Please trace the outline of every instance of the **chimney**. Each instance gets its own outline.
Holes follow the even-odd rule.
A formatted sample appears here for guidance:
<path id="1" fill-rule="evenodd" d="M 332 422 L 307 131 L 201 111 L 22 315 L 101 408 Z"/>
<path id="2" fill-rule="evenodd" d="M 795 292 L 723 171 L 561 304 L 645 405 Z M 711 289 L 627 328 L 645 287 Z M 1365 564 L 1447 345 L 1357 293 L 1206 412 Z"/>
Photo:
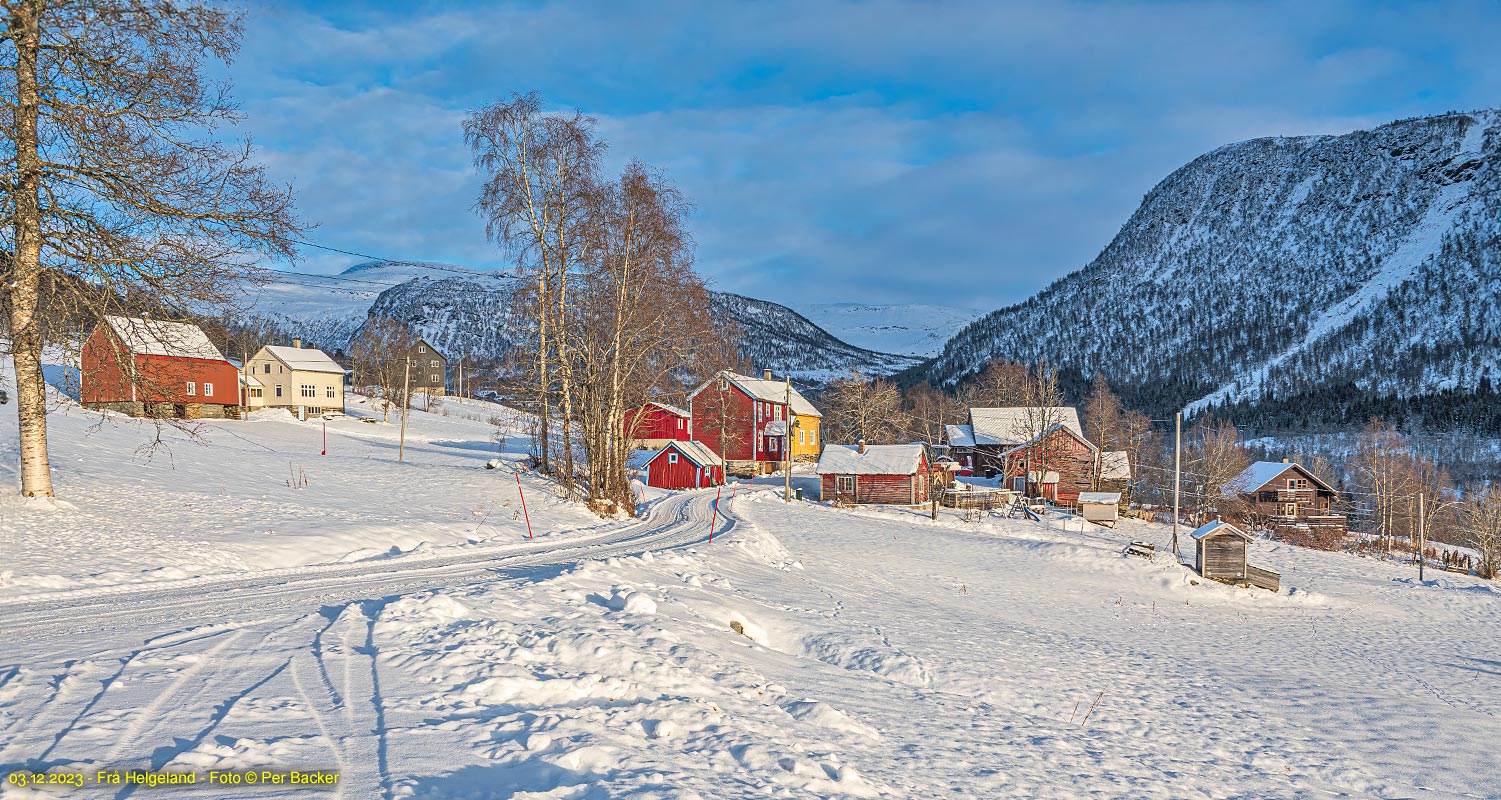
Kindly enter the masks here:
<path id="1" fill-rule="evenodd" d="M 865 440 L 862 438 L 857 441 L 857 445 L 858 453 L 862 455 L 866 453 L 867 449 L 867 445 Z"/>
<path id="2" fill-rule="evenodd" d="M 302 341 L 299 337 L 294 337 L 292 345 L 294 349 L 300 349 Z"/>
<path id="3" fill-rule="evenodd" d="M 763 370 L 763 379 L 767 381 L 772 381 L 772 370 L 768 368 Z"/>
<path id="4" fill-rule="evenodd" d="M 1290 463 L 1290 459 L 1287 457 L 1283 457 L 1281 462 L 1285 464 Z"/>

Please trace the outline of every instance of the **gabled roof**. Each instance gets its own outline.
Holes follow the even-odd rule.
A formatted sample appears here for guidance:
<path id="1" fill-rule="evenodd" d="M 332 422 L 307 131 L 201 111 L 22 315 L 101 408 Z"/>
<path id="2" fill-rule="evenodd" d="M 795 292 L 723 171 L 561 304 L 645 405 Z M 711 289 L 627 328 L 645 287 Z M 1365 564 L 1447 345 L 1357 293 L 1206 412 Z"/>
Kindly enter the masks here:
<path id="1" fill-rule="evenodd" d="M 751 398 L 780 404 L 787 400 L 787 387 L 784 381 L 768 380 L 744 375 L 727 370 L 722 370 L 692 392 L 689 396 L 690 401 L 699 394 L 716 383 L 720 376 L 724 376 Z M 822 417 L 821 413 L 805 398 L 794 387 L 790 392 L 791 410 L 796 414 L 805 416 Z"/>
<path id="2" fill-rule="evenodd" d="M 1032 446 L 1034 442 L 1046 439 L 1054 433 L 1060 430 L 1072 437 L 1092 450 L 1097 450 L 1098 448 L 1071 428 L 1063 424 L 1054 424 L 1049 427 L 1040 435 L 1031 440 L 1012 444 L 1005 444 L 1001 445 L 1008 448 L 1000 454 L 1004 456 L 1018 452 Z"/>
<path id="3" fill-rule="evenodd" d="M 646 465 L 670 450 L 676 450 L 698 467 L 721 466 L 725 463 L 722 458 L 704 443 L 697 441 L 672 441 L 645 461 Z"/>
<path id="4" fill-rule="evenodd" d="M 824 447 L 816 467 L 816 474 L 873 475 L 911 475 L 918 473 L 924 454 L 924 447 L 919 444 L 887 445 L 867 445 L 865 454 L 860 453 L 857 445 L 828 444 Z"/>
<path id="5" fill-rule="evenodd" d="M 1251 536 L 1232 524 L 1218 519 L 1198 528 L 1190 534 L 1196 541 L 1219 535 L 1235 535 L 1247 541 L 1252 540 Z"/>
<path id="6" fill-rule="evenodd" d="M 658 401 L 649 401 L 644 405 L 654 405 L 672 414 L 680 417 L 687 418 L 691 416 L 689 412 L 679 407 Z"/>
<path id="7" fill-rule="evenodd" d="M 1246 492 L 1253 492 L 1277 479 L 1290 469 L 1296 469 L 1326 491 L 1335 492 L 1334 488 L 1308 470 L 1293 462 L 1279 462 L 1261 461 L 1253 464 L 1233 479 L 1228 485 L 1233 491 Z"/>
<path id="8" fill-rule="evenodd" d="M 116 316 L 105 316 L 105 322 L 123 346 L 133 354 L 223 360 L 223 356 L 200 327 L 195 324 Z"/>
<path id="9" fill-rule="evenodd" d="M 321 350 L 313 348 L 267 345 L 262 349 L 294 371 L 321 372 L 343 374 L 346 370 Z"/>
<path id="10" fill-rule="evenodd" d="M 1033 434 L 1041 422 L 1065 426 L 1082 441 L 1088 442 L 1082 431 L 1077 410 L 1073 407 L 1000 407 L 996 408 L 969 408 L 970 423 L 977 445 L 987 444 L 983 439 L 989 439 L 999 445 L 1018 445 L 1035 438 Z"/>
<path id="11" fill-rule="evenodd" d="M 1100 479 L 1105 480 L 1129 480 L 1132 475 L 1127 451 L 1105 451 L 1100 454 Z"/>

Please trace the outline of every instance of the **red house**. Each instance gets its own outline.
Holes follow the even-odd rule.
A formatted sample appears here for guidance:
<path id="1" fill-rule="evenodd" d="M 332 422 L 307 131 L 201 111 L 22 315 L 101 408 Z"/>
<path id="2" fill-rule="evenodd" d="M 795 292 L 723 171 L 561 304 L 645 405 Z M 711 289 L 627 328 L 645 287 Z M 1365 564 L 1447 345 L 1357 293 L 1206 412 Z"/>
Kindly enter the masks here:
<path id="1" fill-rule="evenodd" d="M 947 426 L 947 437 L 955 458 L 978 474 L 1001 478 L 1008 488 L 1049 499 L 1061 505 L 1076 505 L 1079 492 L 1091 490 L 1098 462 L 1096 446 L 1084 437 L 1076 409 L 1068 407 L 969 408 L 970 424 Z"/>
<path id="2" fill-rule="evenodd" d="M 690 441 L 690 415 L 688 411 L 668 404 L 653 401 L 625 412 L 624 435 L 631 437 L 633 449 L 658 449 L 673 441 Z"/>
<path id="3" fill-rule="evenodd" d="M 692 439 L 706 444 L 725 459 L 730 472 L 736 474 L 751 474 L 775 470 L 784 460 L 813 461 L 818 456 L 821 415 L 809 401 L 785 382 L 772 380 L 770 370 L 765 370 L 760 379 L 725 370 L 720 372 L 689 395 Z"/>
<path id="4" fill-rule="evenodd" d="M 648 486 L 667 489 L 687 489 L 717 486 L 724 482 L 724 460 L 703 443 L 695 441 L 671 441 L 647 461 Z"/>
<path id="5" fill-rule="evenodd" d="M 81 351 L 81 401 L 87 408 L 110 410 L 138 417 L 217 418 L 238 417 L 240 410 L 238 369 L 226 360 L 198 325 L 107 315 L 88 338 Z"/>
<path id="6" fill-rule="evenodd" d="M 866 445 L 863 441 L 856 445 L 826 444 L 815 469 L 820 477 L 820 500 L 860 504 L 875 503 L 910 505 L 928 502 L 930 485 L 929 466 L 924 446 L 920 444 L 890 445 Z"/>

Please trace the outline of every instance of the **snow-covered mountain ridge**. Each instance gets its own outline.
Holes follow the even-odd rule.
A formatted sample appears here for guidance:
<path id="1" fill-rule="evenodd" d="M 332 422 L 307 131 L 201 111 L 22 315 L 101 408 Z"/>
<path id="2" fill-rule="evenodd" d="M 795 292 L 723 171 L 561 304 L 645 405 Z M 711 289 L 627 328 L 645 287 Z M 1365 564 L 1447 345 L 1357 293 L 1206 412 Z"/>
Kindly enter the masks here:
<path id="1" fill-rule="evenodd" d="M 945 343 L 969 323 L 981 316 L 982 312 L 970 309 L 922 304 L 875 305 L 848 303 L 825 303 L 805 306 L 799 311 L 803 316 L 845 342 L 876 351 L 924 357 L 937 356 Z"/>
<path id="2" fill-rule="evenodd" d="M 1028 362 L 1043 359 L 1086 376 L 1099 371 L 1135 394 L 1153 395 L 1159 407 L 1187 406 L 1191 411 L 1226 401 L 1258 403 L 1324 385 L 1348 385 L 1357 391 L 1413 396 L 1450 388 L 1475 389 L 1496 365 L 1501 351 L 1501 112 L 1493 110 L 1406 120 L 1343 135 L 1259 139 L 1221 147 L 1188 163 L 1153 188 L 1111 243 L 1089 264 L 1020 304 L 995 311 L 963 329 L 915 376 L 942 384 L 961 380 L 996 355 Z"/>
<path id="3" fill-rule="evenodd" d="M 288 333 L 329 350 L 347 350 L 370 314 L 407 323 L 444 353 L 499 359 L 520 341 L 512 303 L 513 281 L 499 273 L 488 273 L 450 264 L 431 262 L 367 262 L 328 277 L 272 275 L 269 283 L 246 288 L 247 315 L 267 320 Z M 879 352 L 847 344 L 786 306 L 727 293 L 710 292 L 715 316 L 733 324 L 738 349 L 758 369 L 771 368 L 777 375 L 790 374 L 796 380 L 817 384 L 856 371 L 879 376 L 915 366 L 919 358 Z"/>

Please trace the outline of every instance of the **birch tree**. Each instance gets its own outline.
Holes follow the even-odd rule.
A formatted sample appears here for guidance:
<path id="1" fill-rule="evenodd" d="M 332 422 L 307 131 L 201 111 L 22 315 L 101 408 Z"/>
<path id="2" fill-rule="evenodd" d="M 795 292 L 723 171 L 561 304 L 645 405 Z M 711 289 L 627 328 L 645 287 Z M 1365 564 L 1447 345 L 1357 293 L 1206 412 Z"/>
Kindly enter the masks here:
<path id="1" fill-rule="evenodd" d="M 594 135 L 594 120 L 579 113 L 545 114 L 541 95 L 534 91 L 486 106 L 470 114 L 463 123 L 464 137 L 485 180 L 476 208 L 486 220 L 487 234 L 517 257 L 518 266 L 532 285 L 527 296 L 534 342 L 533 383 L 538 419 L 538 448 L 542 470 L 556 473 L 567 487 L 574 481 L 573 445 L 574 391 L 566 332 L 562 329 L 568 315 L 570 276 L 587 256 L 592 196 L 598 189 L 598 169 L 604 146 Z M 561 464 L 552 463 L 552 406 L 557 403 Z"/>
<path id="2" fill-rule="evenodd" d="M 902 401 L 901 395 L 894 385 L 884 380 L 872 379 L 858 371 L 830 382 L 821 397 L 823 408 L 826 440 L 853 443 L 862 439 L 871 444 L 887 444 L 896 443 L 901 433 Z"/>
<path id="3" fill-rule="evenodd" d="M 93 320 L 146 298 L 152 307 L 174 315 L 229 300 L 241 281 L 254 275 L 254 257 L 292 258 L 293 237 L 303 229 L 292 212 L 292 189 L 273 184 L 255 161 L 249 144 L 225 145 L 220 129 L 238 120 L 225 85 L 204 77 L 209 62 L 227 62 L 237 50 L 242 30 L 241 18 L 215 4 L 185 0 L 0 0 L 0 162 L 4 185 L 0 201 L 0 251 L 10 254 L 3 266 L 5 317 L 17 382 L 22 495 L 53 496 L 47 452 L 46 406 L 41 357 L 45 337 L 44 285 L 60 292 L 56 300 Z"/>

